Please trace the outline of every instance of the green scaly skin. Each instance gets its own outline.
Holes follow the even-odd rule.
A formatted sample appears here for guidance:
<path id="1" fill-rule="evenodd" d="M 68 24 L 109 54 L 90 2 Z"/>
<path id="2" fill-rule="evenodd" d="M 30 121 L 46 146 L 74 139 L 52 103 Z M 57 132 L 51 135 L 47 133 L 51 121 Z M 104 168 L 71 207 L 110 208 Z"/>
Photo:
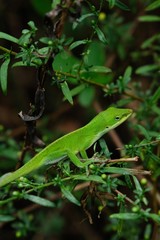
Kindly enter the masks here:
<path id="1" fill-rule="evenodd" d="M 72 132 L 63 136 L 50 144 L 40 152 L 36 155 L 28 162 L 23 166 L 14 172 L 3 175 L 0 179 L 0 187 L 1 187 L 17 179 L 18 178 L 27 174 L 50 162 L 53 164 L 58 161 L 62 160 L 65 157 L 69 157 L 72 162 L 78 167 L 85 167 L 88 162 L 86 164 L 81 162 L 77 157 L 76 154 L 80 152 L 83 157 L 84 152 L 100 138 L 106 133 L 111 130 L 115 128 L 121 124 L 126 120 L 127 120 L 132 113 L 132 109 L 122 109 L 111 107 L 101 112 L 90 121 L 87 125 Z"/>

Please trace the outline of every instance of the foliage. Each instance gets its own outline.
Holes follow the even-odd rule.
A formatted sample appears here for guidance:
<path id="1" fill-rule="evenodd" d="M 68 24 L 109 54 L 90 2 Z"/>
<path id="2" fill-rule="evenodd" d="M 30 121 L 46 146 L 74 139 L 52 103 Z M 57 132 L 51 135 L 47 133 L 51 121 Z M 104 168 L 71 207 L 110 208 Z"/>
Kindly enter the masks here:
<path id="1" fill-rule="evenodd" d="M 30 159 L 30 155 L 26 152 L 45 146 L 42 140 L 37 137 L 34 123 L 42 117 L 45 107 L 44 89 L 47 85 L 61 93 L 61 101 L 67 101 L 72 105 L 78 104 L 89 112 L 94 103 L 104 102 L 103 106 L 110 105 L 110 101 L 118 107 L 126 106 L 134 109 L 134 115 L 129 121 L 128 126 L 124 126 L 125 144 L 112 151 L 102 138 L 87 155 L 96 161 L 86 169 L 81 169 L 72 165 L 68 159 L 61 161 L 47 169 L 40 169 L 36 174 L 23 177 L 1 189 L 0 193 L 2 210 L 0 216 L 0 220 L 4 225 L 8 223 L 14 229 L 16 238 L 29 236 L 30 232 L 37 232 L 35 221 L 38 221 L 38 217 L 33 218 L 32 211 L 25 208 L 18 208 L 16 204 L 23 202 L 28 205 L 34 203 L 33 207 L 40 206 L 53 209 L 63 208 L 67 201 L 80 207 L 91 224 L 95 222 L 93 211 L 95 208 L 98 215 L 105 219 L 105 226 L 103 231 L 110 235 L 110 239 L 136 239 L 153 239 L 158 232 L 158 227 L 160 223 L 158 182 L 160 175 L 160 136 L 159 132 L 160 112 L 159 106 L 160 98 L 159 73 L 159 49 L 160 35 L 155 27 L 143 37 L 139 32 L 140 44 L 134 39 L 137 33 L 133 30 L 151 27 L 153 23 L 160 21 L 157 12 L 160 6 L 160 0 L 142 2 L 139 10 L 136 1 L 130 1 L 126 4 L 118 0 L 101 0 L 97 5 L 92 1 L 84 1 L 53 1 L 50 12 L 46 13 L 44 21 L 46 34 L 39 37 L 38 28 L 33 21 L 28 21 L 28 28 L 23 30 L 21 36 L 17 38 L 1 31 L 0 38 L 9 42 L 10 48 L 0 47 L 2 51 L 1 57 L 0 78 L 1 91 L 7 96 L 8 80 L 8 71 L 12 66 L 17 72 L 20 67 L 36 69 L 38 78 L 34 104 L 30 108 L 27 114 L 19 113 L 26 126 L 27 133 L 25 137 L 24 148 L 19 147 L 16 141 L 11 138 L 7 131 L 1 125 L 0 148 L 0 157 L 6 161 L 13 159 L 12 165 L 16 165 L 17 156 L 21 153 L 19 164 Z M 43 14 L 44 9 L 48 9 L 48 0 L 46 7 L 43 1 L 37 1 L 33 1 L 33 5 L 38 13 Z M 57 220 L 59 234 L 64 226 L 64 220 L 58 215 Z M 2 160 L 1 174 L 6 173 L 14 166 L 6 166 Z M 126 14 L 131 16 L 136 14 L 129 23 L 125 18 Z M 50 134 L 44 129 L 44 140 Z M 47 222 L 51 226 L 52 218 Z M 120 139 L 123 143 L 123 133 Z M 46 213 L 41 213 L 43 219 Z M 63 102 L 59 102 L 59 109 Z M 113 157 L 116 151 L 116 159 Z M 18 51 L 14 51 L 15 47 Z"/>

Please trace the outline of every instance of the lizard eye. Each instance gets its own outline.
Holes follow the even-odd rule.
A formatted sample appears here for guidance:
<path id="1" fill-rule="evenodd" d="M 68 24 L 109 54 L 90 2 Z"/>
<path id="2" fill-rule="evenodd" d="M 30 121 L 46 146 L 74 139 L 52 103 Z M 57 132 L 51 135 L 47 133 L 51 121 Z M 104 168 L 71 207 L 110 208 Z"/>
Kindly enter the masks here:
<path id="1" fill-rule="evenodd" d="M 120 120 L 120 118 L 121 117 L 117 116 L 116 115 L 115 120 Z"/>

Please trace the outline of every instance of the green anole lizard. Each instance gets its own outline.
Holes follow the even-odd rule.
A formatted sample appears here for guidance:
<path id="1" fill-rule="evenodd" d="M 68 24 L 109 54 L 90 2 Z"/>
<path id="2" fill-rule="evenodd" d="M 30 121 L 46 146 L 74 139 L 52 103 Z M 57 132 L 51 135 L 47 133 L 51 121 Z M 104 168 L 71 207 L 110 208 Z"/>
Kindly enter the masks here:
<path id="1" fill-rule="evenodd" d="M 3 175 L 0 179 L 0 187 L 1 187 L 15 180 L 20 177 L 25 175 L 37 169 L 43 165 L 48 164 L 49 162 L 53 163 L 61 160 L 65 157 L 67 157 L 78 167 L 85 167 L 90 161 L 83 162 L 76 156 L 79 152 L 83 159 L 87 157 L 85 151 L 107 132 L 115 128 L 126 120 L 132 113 L 132 109 L 120 109 L 111 107 L 101 112 L 90 121 L 87 125 L 61 137 L 50 144 L 40 152 L 33 157 L 30 161 L 14 172 Z"/>

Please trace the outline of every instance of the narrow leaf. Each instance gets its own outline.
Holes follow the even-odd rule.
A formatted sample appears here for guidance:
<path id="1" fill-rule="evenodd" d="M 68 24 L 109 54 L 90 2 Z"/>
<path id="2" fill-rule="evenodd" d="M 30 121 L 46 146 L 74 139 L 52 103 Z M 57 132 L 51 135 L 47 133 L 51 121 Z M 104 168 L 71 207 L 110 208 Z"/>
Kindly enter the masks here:
<path id="1" fill-rule="evenodd" d="M 114 167 L 105 167 L 104 169 L 106 173 L 113 173 L 125 175 L 127 174 L 128 175 L 137 175 L 141 173 L 141 174 L 145 174 L 150 175 L 150 171 L 141 170 L 137 169 L 126 168 Z"/>
<path id="2" fill-rule="evenodd" d="M 146 15 L 142 16 L 138 18 L 140 20 L 138 21 L 145 22 L 155 22 L 160 21 L 160 17 L 156 15 Z"/>
<path id="3" fill-rule="evenodd" d="M 17 43 L 18 43 L 18 39 L 10 35 L 3 32 L 0 32 L 0 39 L 5 39 L 12 42 Z"/>
<path id="4" fill-rule="evenodd" d="M 131 80 L 132 68 L 131 66 L 128 66 L 124 73 L 123 77 L 123 81 L 125 85 L 126 84 Z"/>
<path id="5" fill-rule="evenodd" d="M 150 218 L 159 224 L 160 224 L 160 216 L 156 214 L 152 213 L 149 213 L 148 216 Z"/>
<path id="6" fill-rule="evenodd" d="M 28 66 L 26 62 L 20 61 L 19 61 L 15 63 L 11 66 L 13 67 L 17 67 Z M 31 63 L 30 62 L 30 66 L 35 66 L 37 64 Z"/>
<path id="7" fill-rule="evenodd" d="M 143 192 L 143 190 L 138 180 L 135 176 L 132 176 L 132 178 L 133 178 L 136 189 L 137 190 L 140 192 Z"/>
<path id="8" fill-rule="evenodd" d="M 138 125 L 136 126 L 139 130 L 141 133 L 142 134 L 144 135 L 147 140 L 150 140 L 151 138 L 148 131 L 141 125 L 136 124 Z"/>
<path id="9" fill-rule="evenodd" d="M 136 74 L 138 74 L 146 76 L 150 74 L 152 73 L 150 72 L 152 72 L 159 69 L 159 66 L 155 65 L 156 64 L 153 64 L 149 65 L 145 65 L 138 68 L 137 67 Z"/>
<path id="10" fill-rule="evenodd" d="M 89 17 L 94 16 L 94 14 L 92 13 L 86 13 L 88 14 L 83 14 L 80 18 L 79 17 L 77 21 L 80 23 L 81 22 L 85 19 Z"/>
<path id="11" fill-rule="evenodd" d="M 61 186 L 61 190 L 64 196 L 71 202 L 79 206 L 82 205 L 80 203 L 74 196 L 69 189 L 68 190 L 65 186 Z"/>
<path id="12" fill-rule="evenodd" d="M 79 24 L 80 23 L 85 19 L 89 17 L 91 17 L 95 15 L 92 13 L 86 13 L 88 14 L 84 14 L 79 18 L 75 20 L 77 21 L 74 21 L 73 25 L 73 29 L 77 29 L 76 28 Z"/>
<path id="13" fill-rule="evenodd" d="M 135 213 L 116 213 L 118 214 L 114 214 L 110 215 L 110 218 L 115 218 L 125 220 L 135 220 L 140 218 L 139 214 Z"/>
<path id="14" fill-rule="evenodd" d="M 160 7 L 160 0 L 156 0 L 158 1 L 155 1 L 148 6 L 147 6 L 145 10 L 147 11 L 151 11 Z"/>
<path id="15" fill-rule="evenodd" d="M 152 46 L 153 42 L 160 39 L 160 34 L 155 34 L 155 35 L 149 38 L 142 43 L 141 48 L 144 49 L 148 47 Z"/>
<path id="16" fill-rule="evenodd" d="M 109 159 L 110 159 L 111 153 L 110 153 L 107 145 L 104 139 L 102 137 L 100 140 L 99 138 L 99 143 L 103 153 L 104 153 L 105 157 Z"/>
<path id="17" fill-rule="evenodd" d="M 128 6 L 122 2 L 118 0 L 116 0 L 115 5 L 121 9 L 127 11 L 129 11 L 130 10 Z"/>
<path id="18" fill-rule="evenodd" d="M 70 92 L 72 96 L 72 97 L 78 95 L 79 94 L 85 89 L 86 85 L 84 84 L 80 84 L 82 85 L 79 85 L 71 90 L 70 91 Z M 66 100 L 65 96 L 63 100 Z"/>
<path id="19" fill-rule="evenodd" d="M 8 57 L 2 64 L 0 70 L 0 82 L 2 90 L 5 95 L 7 94 L 7 80 L 8 66 L 10 62 L 10 57 Z"/>
<path id="20" fill-rule="evenodd" d="M 108 42 L 104 34 L 98 26 L 95 26 L 94 28 L 100 41 L 105 44 L 108 44 Z"/>
<path id="21" fill-rule="evenodd" d="M 93 66 L 91 67 L 90 67 L 88 71 L 90 72 L 103 73 L 109 73 L 113 71 L 109 68 L 104 66 Z"/>
<path id="22" fill-rule="evenodd" d="M 83 175 L 74 175 L 73 178 L 75 180 L 88 181 L 92 181 L 101 183 L 105 183 L 105 181 L 103 181 L 101 177 L 96 175 L 91 175 L 87 176 Z"/>
<path id="23" fill-rule="evenodd" d="M 71 92 L 66 81 L 65 81 L 61 83 L 60 82 L 61 89 L 66 99 L 72 104 L 73 104 L 73 101 Z"/>
<path id="24" fill-rule="evenodd" d="M 153 96 L 152 95 L 151 100 L 153 104 L 157 103 L 157 102 L 160 98 L 160 86 L 155 92 Z"/>
<path id="25" fill-rule="evenodd" d="M 8 215 L 0 215 L 0 222 L 7 222 L 12 221 L 16 218 L 15 217 Z"/>
<path id="26" fill-rule="evenodd" d="M 109 7 L 112 8 L 115 6 L 116 0 L 108 0 L 109 4 Z"/>
<path id="27" fill-rule="evenodd" d="M 72 50 L 77 47 L 81 45 L 85 44 L 89 42 L 89 40 L 78 40 L 80 41 L 76 41 L 71 44 L 69 48 L 69 50 Z"/>
<path id="28" fill-rule="evenodd" d="M 40 205 L 47 207 L 55 207 L 55 204 L 52 202 L 44 198 L 38 196 L 26 194 L 24 197 L 24 198 L 33 202 Z"/>

